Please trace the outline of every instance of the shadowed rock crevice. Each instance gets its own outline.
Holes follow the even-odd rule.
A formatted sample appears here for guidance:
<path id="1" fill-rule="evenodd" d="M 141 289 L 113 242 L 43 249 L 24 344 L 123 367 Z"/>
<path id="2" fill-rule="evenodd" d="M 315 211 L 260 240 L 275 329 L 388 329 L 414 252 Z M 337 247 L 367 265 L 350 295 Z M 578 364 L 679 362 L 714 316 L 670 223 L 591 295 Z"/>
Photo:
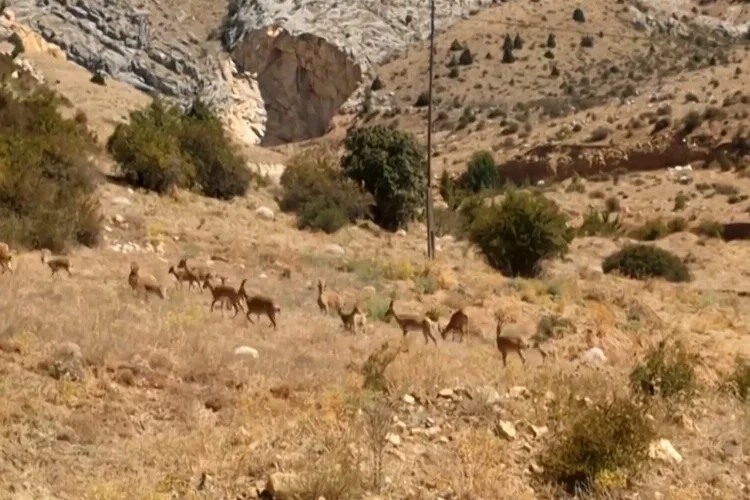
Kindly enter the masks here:
<path id="1" fill-rule="evenodd" d="M 266 132 L 261 144 L 267 146 L 309 139 L 325 134 L 332 118 L 361 83 L 362 71 L 359 65 L 342 49 L 313 34 L 306 33 L 295 36 L 282 28 L 270 28 L 249 31 L 231 53 L 238 70 L 256 74 L 268 117 Z"/>

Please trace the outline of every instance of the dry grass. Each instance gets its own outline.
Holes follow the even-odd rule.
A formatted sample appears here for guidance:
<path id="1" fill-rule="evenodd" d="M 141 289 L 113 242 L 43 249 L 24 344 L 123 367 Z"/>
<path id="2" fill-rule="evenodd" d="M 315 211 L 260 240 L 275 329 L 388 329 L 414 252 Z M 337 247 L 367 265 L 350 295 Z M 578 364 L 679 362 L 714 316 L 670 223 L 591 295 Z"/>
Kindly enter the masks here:
<path id="1" fill-rule="evenodd" d="M 407 339 L 386 371 L 388 432 L 401 433 L 400 445 L 386 444 L 382 454 L 382 494 L 389 498 L 431 498 L 452 491 L 461 498 L 547 498 L 551 491 L 535 482 L 527 467 L 546 438 L 533 438 L 529 425 L 554 427 L 557 413 L 546 399 L 549 390 L 562 402 L 576 395 L 596 400 L 623 389 L 634 359 L 661 338 L 678 337 L 700 355 L 699 376 L 703 388 L 698 401 L 679 408 L 697 430 L 657 413 L 660 436 L 669 438 L 686 460 L 681 466 L 652 464 L 637 489 L 685 498 L 727 498 L 740 492 L 737 480 L 745 471 L 743 459 L 724 459 L 723 445 L 746 428 L 747 416 L 730 398 L 711 389 L 730 372 L 735 354 L 750 355 L 744 339 L 748 317 L 740 298 L 715 291 L 741 285 L 741 278 L 724 279 L 723 271 L 738 277 L 748 271 L 741 245 L 711 242 L 704 246 L 680 234 L 658 243 L 697 258 L 696 280 L 688 285 L 632 282 L 608 276 L 581 278 L 580 269 L 592 266 L 620 244 L 594 237 L 575 241 L 570 261 L 553 263 L 541 280 L 508 280 L 492 272 L 462 244 L 444 240 L 432 273 L 453 277 L 432 295 L 422 295 L 416 280 L 424 267 L 422 230 L 415 226 L 406 237 L 386 237 L 355 227 L 330 236 L 298 232 L 284 214 L 271 223 L 254 217 L 255 207 L 272 203 L 262 191 L 228 204 L 182 193 L 173 199 L 135 193 L 110 185 L 102 187 L 106 215 L 122 215 L 125 224 L 113 224 L 103 249 L 74 251 L 74 277 L 49 277 L 35 253 L 18 256 L 16 275 L 0 277 L 2 399 L 3 482 L 11 485 L 30 472 L 35 477 L 33 496 L 49 489 L 61 498 L 165 498 L 176 491 L 197 498 L 196 486 L 203 472 L 210 497 L 244 493 L 277 469 L 299 473 L 309 494 L 334 498 L 362 497 L 361 488 L 372 489 L 375 461 L 373 457 L 373 417 L 358 416 L 357 408 L 369 409 L 358 367 L 385 342 L 397 347 L 402 341 L 398 326 L 371 319 L 368 334 L 354 337 L 343 332 L 337 317 L 318 313 L 315 282 L 321 276 L 351 303 L 358 298 L 374 312 L 394 293 L 402 308 L 439 311 L 444 322 L 455 308 L 464 305 L 483 336 L 463 342 L 425 346 L 417 334 Z M 199 260 L 213 254 L 230 258 L 222 270 L 234 285 L 249 277 L 248 289 L 273 296 L 282 303 L 278 330 L 208 310 L 208 293 L 179 291 L 167 275 L 168 266 L 186 253 Z M 492 341 L 493 312 L 498 306 L 513 310 L 533 331 L 540 318 L 551 314 L 574 321 L 575 327 L 553 341 L 558 358 L 545 364 L 532 352 L 526 369 L 513 357 L 504 371 Z M 170 286 L 170 300 L 142 300 L 127 287 L 128 262 L 134 259 Z M 486 404 L 482 398 L 448 403 L 436 394 L 445 388 L 465 389 L 474 394 L 493 388 L 503 395 L 515 385 L 529 388 L 529 396 L 504 398 L 498 408 Z M 576 355 L 592 345 L 599 345 L 611 360 L 605 368 L 574 370 Z M 124 255 L 106 247 L 124 241 L 163 243 L 165 259 L 150 252 Z M 509 442 L 495 436 L 497 418 L 515 423 L 520 437 Z M 75 342 L 82 351 L 82 366 L 60 355 L 61 344 Z M 260 352 L 259 360 L 234 358 L 234 348 L 248 344 Z M 325 253 L 327 244 L 339 243 L 347 252 L 342 258 Z M 293 269 L 291 280 L 281 280 L 273 262 Z M 440 429 L 432 437 L 421 432 L 427 418 Z M 418 398 L 415 406 L 400 401 L 405 393 Z M 574 206 L 587 198 L 583 194 L 566 198 Z M 128 197 L 131 206 L 115 205 L 115 197 Z M 626 177 L 617 188 L 631 191 Z M 53 378 L 71 372 L 73 380 Z"/>
<path id="2" fill-rule="evenodd" d="M 228 203 L 184 193 L 162 198 L 108 184 L 100 187 L 108 231 L 100 249 L 73 251 L 74 275 L 50 277 L 36 253 L 18 255 L 15 275 L 0 275 L 0 449 L 0 487 L 24 491 L 31 498 L 97 499 L 240 498 L 275 471 L 298 473 L 305 499 L 557 498 L 552 486 L 540 484 L 530 467 L 560 426 L 563 403 L 590 404 L 627 391 L 627 377 L 638 357 L 662 339 L 678 339 L 698 355 L 699 395 L 693 402 L 659 403 L 650 408 L 658 435 L 670 440 L 685 460 L 677 466 L 650 461 L 629 489 L 648 499 L 738 498 L 744 495 L 750 416 L 741 404 L 716 389 L 733 369 L 735 356 L 749 356 L 747 298 L 737 296 L 750 272 L 744 242 L 723 243 L 681 232 L 655 242 L 688 260 L 696 279 L 688 284 L 629 281 L 597 272 L 602 258 L 626 243 L 626 239 L 583 238 L 575 240 L 567 259 L 551 263 L 539 280 L 510 280 L 489 269 L 468 243 L 441 237 L 436 262 L 425 262 L 424 227 L 416 223 L 405 236 L 388 235 L 367 226 L 347 228 L 331 236 L 296 231 L 293 219 L 279 212 L 273 222 L 254 216 L 258 206 L 277 207 L 264 189 Z M 561 25 L 572 15 L 572 3 L 550 6 L 535 2 L 490 8 L 441 35 L 440 57 L 453 39 L 467 41 L 478 57 L 460 81 L 440 77 L 444 105 L 456 96 L 464 106 L 487 106 L 491 97 L 512 105 L 543 97 L 558 98 L 560 80 L 547 79 L 539 46 L 548 33 L 520 31 L 535 56 L 515 63 L 512 73 L 498 62 L 504 27 L 482 34 L 493 19 Z M 750 195 L 750 180 L 740 172 L 698 171 L 692 185 L 671 184 L 662 174 L 632 175 L 596 183 L 583 180 L 584 192 L 566 192 L 567 183 L 546 190 L 578 224 L 590 205 L 599 208 L 610 195 L 619 198 L 625 226 L 637 226 L 652 218 L 682 216 L 693 227 L 704 219 L 745 220 L 748 201 L 729 202 L 724 184 Z M 196 262 L 218 255 L 214 267 L 235 286 L 248 277 L 247 292 L 270 295 L 280 302 L 279 328 L 275 333 L 264 319 L 252 326 L 241 316 L 209 312 L 210 294 L 178 289 L 166 270 L 184 255 Z M 577 122 L 583 127 L 565 140 L 579 143 L 606 122 L 616 143 L 645 139 L 649 126 L 630 135 L 616 126 L 642 114 L 658 81 L 644 78 L 640 95 L 623 108 L 610 104 L 550 121 L 530 114 L 531 130 L 518 126 L 513 146 L 498 151 L 499 160 L 542 141 Z M 36 61 L 56 87 L 89 115 L 90 124 L 104 136 L 138 99 L 114 83 L 96 96 L 77 70 Z M 509 309 L 533 333 L 542 317 L 571 321 L 549 341 L 557 357 L 544 363 L 533 351 L 525 368 L 512 356 L 505 371 L 494 344 L 494 310 Z M 675 90 L 673 116 L 719 102 L 745 83 L 746 75 L 733 79 L 734 66 L 716 66 L 663 81 L 665 91 Z M 471 318 L 472 334 L 463 343 L 445 342 L 426 346 L 416 333 L 404 340 L 396 324 L 380 321 L 392 296 L 401 310 L 439 314 L 443 325 L 453 311 L 463 306 Z M 568 47 L 581 37 L 559 33 L 556 63 L 562 75 L 575 74 L 579 65 L 600 70 L 606 57 L 619 66 L 643 56 L 647 46 L 604 37 L 585 56 Z M 475 149 L 493 147 L 501 127 L 499 116 L 458 131 L 438 132 L 438 148 L 447 166 L 464 162 Z M 405 109 L 421 90 L 426 51 L 418 48 L 382 68 L 381 77 Z M 315 284 L 320 277 L 340 293 L 350 308 L 357 301 L 370 316 L 366 335 L 345 334 L 337 316 L 319 314 Z M 169 300 L 138 298 L 126 284 L 131 260 L 169 285 Z M 362 365 L 387 342 L 393 360 L 382 372 L 386 392 L 376 397 L 363 390 Z M 614 10 L 591 4 L 584 30 L 626 35 L 634 29 Z M 577 356 L 594 345 L 603 349 L 609 361 L 601 367 L 579 366 Z M 729 106 L 728 122 L 705 123 L 698 133 L 732 131 L 742 103 Z M 419 131 L 425 117 L 412 112 L 397 117 L 401 126 Z M 508 440 L 498 435 L 498 420 L 514 423 L 518 437 Z M 232 352 L 245 344 L 258 350 L 260 359 L 238 358 Z M 682 103 L 686 88 L 697 91 L 702 103 Z M 113 248 L 134 242 L 142 249 L 125 255 Z M 673 214 L 676 197 L 686 198 L 685 207 Z M 550 428 L 548 435 L 537 437 L 531 426 Z M 673 47 L 657 36 L 659 52 Z M 345 250 L 342 256 L 328 250 L 333 243 Z M 453 389 L 453 400 L 438 395 L 445 389 Z M 722 83 L 717 91 L 708 84 L 713 77 Z M 281 279 L 282 269 L 291 269 L 291 279 Z"/>

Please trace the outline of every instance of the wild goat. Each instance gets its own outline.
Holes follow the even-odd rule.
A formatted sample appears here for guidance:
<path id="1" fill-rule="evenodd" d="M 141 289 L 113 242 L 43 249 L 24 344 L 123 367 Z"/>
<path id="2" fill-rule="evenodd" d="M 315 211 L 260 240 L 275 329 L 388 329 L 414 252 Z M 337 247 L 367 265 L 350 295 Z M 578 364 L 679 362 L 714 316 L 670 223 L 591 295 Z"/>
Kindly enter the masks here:
<path id="1" fill-rule="evenodd" d="M 139 274 L 140 268 L 138 262 L 131 262 L 130 267 L 130 272 L 128 278 L 128 283 L 132 289 L 138 292 L 144 292 L 146 297 L 150 294 L 155 295 L 163 299 L 167 298 L 166 290 L 153 276 L 148 274 L 144 275 Z"/>
<path id="2" fill-rule="evenodd" d="M 233 318 L 236 317 L 240 310 L 243 310 L 241 303 L 241 299 L 243 296 L 243 292 L 246 279 L 242 281 L 240 288 L 236 290 L 232 287 L 227 285 L 213 285 L 211 282 L 211 277 L 204 279 L 203 288 L 208 288 L 212 295 L 211 312 L 214 312 L 214 307 L 217 302 L 223 302 L 228 301 L 231 305 L 235 312 Z M 222 306 L 221 311 L 223 316 L 224 311 L 224 307 Z"/>
<path id="3" fill-rule="evenodd" d="M 526 360 L 523 351 L 529 348 L 529 344 L 525 338 L 525 332 L 523 328 L 515 322 L 513 317 L 498 311 L 495 315 L 497 321 L 496 332 L 496 341 L 497 347 L 501 354 L 504 368 L 507 366 L 507 356 L 509 352 L 516 352 L 525 366 Z M 533 347 L 537 349 L 542 356 L 543 360 L 548 356 L 535 341 Z M 507 324 L 509 319 L 512 323 Z"/>
<path id="4" fill-rule="evenodd" d="M 198 291 L 201 291 L 201 283 L 197 275 L 187 268 L 175 268 L 174 266 L 170 266 L 168 273 L 174 275 L 180 288 L 184 287 L 183 286 L 183 282 L 187 281 L 189 284 L 188 290 L 191 290 L 195 284 Z"/>
<path id="5" fill-rule="evenodd" d="M 402 331 L 405 338 L 409 331 L 421 331 L 424 337 L 426 345 L 428 344 L 430 339 L 437 345 L 436 339 L 432 334 L 433 323 L 428 317 L 412 314 L 406 314 L 398 315 L 394 309 L 394 300 L 391 300 L 385 315 L 385 319 L 392 317 L 395 319 Z"/>
<path id="6" fill-rule="evenodd" d="M 41 249 L 41 259 L 42 263 L 47 265 L 51 269 L 52 275 L 55 275 L 59 270 L 64 269 L 70 277 L 72 276 L 71 271 L 73 267 L 68 257 L 60 256 L 52 256 L 50 250 L 46 249 Z"/>
<path id="7" fill-rule="evenodd" d="M 240 288 L 240 292 L 245 299 L 247 310 L 246 316 L 250 323 L 254 323 L 250 316 L 252 312 L 257 315 L 257 319 L 260 319 L 261 314 L 265 314 L 270 320 L 274 330 L 277 328 L 276 317 L 280 312 L 280 307 L 272 298 L 262 295 L 258 295 L 248 296 L 244 288 L 244 281 Z"/>
<path id="8" fill-rule="evenodd" d="M 318 279 L 317 287 L 318 289 L 318 294 L 317 303 L 322 313 L 328 314 L 330 308 L 338 309 L 338 308 L 343 306 L 343 301 L 340 296 L 340 295 L 335 292 L 326 290 L 326 282 Z"/>
<path id="9" fill-rule="evenodd" d="M 180 260 L 177 266 L 177 269 L 183 269 L 188 271 L 198 278 L 199 284 L 204 283 L 206 279 L 213 278 L 215 277 L 213 273 L 209 270 L 207 266 L 203 265 L 189 266 L 187 264 L 187 259 L 183 257 Z M 222 284 L 224 284 L 224 280 L 222 280 Z"/>
<path id="10" fill-rule="evenodd" d="M 14 272 L 12 262 L 12 256 L 10 251 L 10 247 L 5 242 L 0 242 L 0 268 L 2 268 L 2 274 L 5 274 L 6 271 L 9 271 L 12 275 Z"/>
<path id="11" fill-rule="evenodd" d="M 451 339 L 455 338 L 455 335 L 458 331 L 459 337 L 459 341 L 462 342 L 464 335 L 468 335 L 469 322 L 469 318 L 463 309 L 459 309 L 452 314 L 446 327 L 441 330 L 438 324 L 438 327 L 444 341 L 446 339 L 448 332 L 452 334 Z"/>
<path id="12" fill-rule="evenodd" d="M 366 316 L 356 303 L 350 313 L 344 313 L 342 308 L 338 306 L 337 311 L 342 321 L 344 328 L 348 331 L 354 334 L 365 329 L 366 323 Z"/>

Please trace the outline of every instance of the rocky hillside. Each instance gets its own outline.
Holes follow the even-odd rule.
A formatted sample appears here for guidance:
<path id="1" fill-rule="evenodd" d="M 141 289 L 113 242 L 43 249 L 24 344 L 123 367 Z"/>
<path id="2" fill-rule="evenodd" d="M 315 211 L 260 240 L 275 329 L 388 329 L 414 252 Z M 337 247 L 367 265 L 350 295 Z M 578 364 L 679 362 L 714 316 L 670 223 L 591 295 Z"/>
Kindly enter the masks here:
<path id="1" fill-rule="evenodd" d="M 319 136 L 326 132 L 331 118 L 358 88 L 372 67 L 428 34 L 429 12 L 408 1 L 384 4 L 379 2 L 322 2 L 238 0 L 229 4 L 229 13 L 214 3 L 197 0 L 186 2 L 160 1 L 148 4 L 136 0 L 116 3 L 100 0 L 73 3 L 62 0 L 48 0 L 42 3 L 29 0 L 21 0 L 12 6 L 18 21 L 29 25 L 49 42 L 59 45 L 71 60 L 93 71 L 103 71 L 146 92 L 154 92 L 185 101 L 199 96 L 225 112 L 230 121 L 250 123 L 251 129 L 239 133 L 247 141 L 271 145 Z M 439 13 L 438 25 L 444 27 L 480 8 L 482 1 L 473 0 L 459 4 L 438 0 Z"/>

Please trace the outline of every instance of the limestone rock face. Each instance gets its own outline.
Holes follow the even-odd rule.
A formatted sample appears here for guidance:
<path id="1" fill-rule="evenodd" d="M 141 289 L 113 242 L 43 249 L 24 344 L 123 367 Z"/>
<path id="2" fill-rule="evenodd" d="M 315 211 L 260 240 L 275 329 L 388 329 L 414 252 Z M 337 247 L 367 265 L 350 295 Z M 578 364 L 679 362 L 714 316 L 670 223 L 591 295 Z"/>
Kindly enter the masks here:
<path id="1" fill-rule="evenodd" d="M 257 78 L 268 116 L 263 144 L 271 145 L 312 138 L 325 133 L 333 116 L 340 110 L 354 110 L 360 105 L 364 88 L 371 82 L 373 68 L 417 41 L 424 40 L 429 36 L 429 10 L 426 4 L 412 0 L 388 0 L 381 2 L 365 2 L 355 0 L 235 0 L 226 23 L 223 42 L 240 70 L 249 72 Z M 436 0 L 436 27 L 442 29 L 483 6 L 492 6 L 492 1 L 470 0 L 459 2 Z"/>

